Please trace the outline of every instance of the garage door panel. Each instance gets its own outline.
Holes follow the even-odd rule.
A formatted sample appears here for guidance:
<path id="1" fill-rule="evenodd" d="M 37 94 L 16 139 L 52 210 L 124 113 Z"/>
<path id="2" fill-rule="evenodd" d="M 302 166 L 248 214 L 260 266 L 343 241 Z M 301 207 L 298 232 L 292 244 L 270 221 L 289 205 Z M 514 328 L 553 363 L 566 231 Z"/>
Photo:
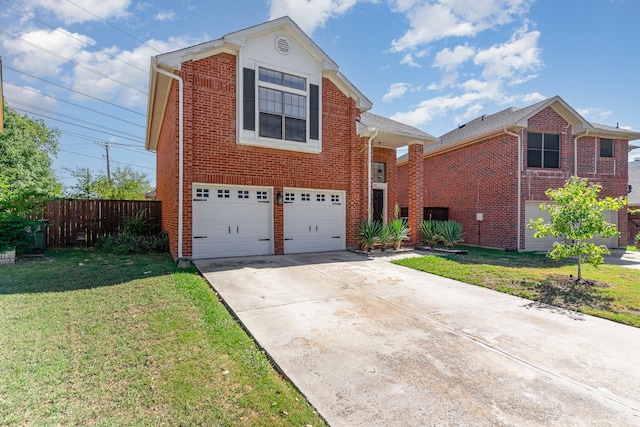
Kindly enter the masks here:
<path id="1" fill-rule="evenodd" d="M 272 226 L 272 189 L 261 187 L 223 187 L 210 184 L 194 184 L 193 221 L 193 258 L 205 258 L 269 254 L 273 253 Z"/>
<path id="2" fill-rule="evenodd" d="M 529 228 L 530 219 L 536 220 L 541 217 L 546 222 L 550 221 L 548 212 L 541 210 L 539 206 L 545 202 L 528 202 L 525 206 L 525 251 L 547 251 L 553 249 L 553 242 L 565 242 L 565 236 L 550 236 L 542 238 L 537 238 L 533 237 L 535 230 Z M 604 245 L 610 248 L 618 246 L 618 238 L 614 237 L 605 239 L 597 237 L 590 241 L 598 245 Z M 616 211 L 609 211 L 605 213 L 605 220 L 609 223 L 613 223 L 617 224 L 618 215 Z"/>
<path id="3" fill-rule="evenodd" d="M 345 249 L 345 207 L 344 203 L 345 193 L 327 190 L 285 189 L 284 222 L 284 233 L 285 237 L 284 246 L 285 253 L 292 253 L 337 250 Z"/>

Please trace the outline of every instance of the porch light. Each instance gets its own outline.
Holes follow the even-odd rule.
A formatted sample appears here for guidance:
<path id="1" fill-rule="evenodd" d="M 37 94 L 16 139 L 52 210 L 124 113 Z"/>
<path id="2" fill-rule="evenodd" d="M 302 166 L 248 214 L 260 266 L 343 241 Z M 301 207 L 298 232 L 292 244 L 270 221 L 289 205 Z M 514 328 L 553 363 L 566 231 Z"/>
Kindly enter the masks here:
<path id="1" fill-rule="evenodd" d="M 276 200 L 278 205 L 282 205 L 283 203 L 283 194 L 279 191 L 278 191 L 276 196 Z"/>

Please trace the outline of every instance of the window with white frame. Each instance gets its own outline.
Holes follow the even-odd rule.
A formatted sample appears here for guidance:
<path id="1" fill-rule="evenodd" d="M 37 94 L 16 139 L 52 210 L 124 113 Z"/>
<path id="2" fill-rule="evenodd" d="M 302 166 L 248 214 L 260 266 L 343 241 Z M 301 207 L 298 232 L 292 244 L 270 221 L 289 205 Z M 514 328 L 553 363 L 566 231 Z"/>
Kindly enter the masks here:
<path id="1" fill-rule="evenodd" d="M 614 157 L 613 146 L 613 139 L 605 138 L 600 138 L 600 157 L 610 158 Z"/>
<path id="2" fill-rule="evenodd" d="M 243 85 L 242 126 L 243 130 L 256 132 L 257 137 L 293 144 L 315 142 L 312 146 L 318 146 L 319 134 L 320 107 L 319 102 L 319 85 L 309 84 L 307 78 L 264 67 L 257 67 L 257 79 L 255 69 L 243 68 Z"/>

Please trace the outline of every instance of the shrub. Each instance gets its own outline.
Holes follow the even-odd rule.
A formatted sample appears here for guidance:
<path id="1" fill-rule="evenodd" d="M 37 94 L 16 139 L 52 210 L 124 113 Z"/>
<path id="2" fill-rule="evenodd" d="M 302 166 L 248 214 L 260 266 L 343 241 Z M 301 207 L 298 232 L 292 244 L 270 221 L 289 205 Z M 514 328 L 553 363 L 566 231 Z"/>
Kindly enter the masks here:
<path id="1" fill-rule="evenodd" d="M 125 254 L 141 254 L 155 252 L 161 253 L 169 251 L 169 242 L 168 235 L 164 232 L 153 235 L 135 235 L 128 233 L 121 233 L 116 235 L 101 237 L 96 241 L 96 247 L 107 252 L 124 255 Z"/>
<path id="2" fill-rule="evenodd" d="M 406 221 L 401 218 L 394 218 L 387 223 L 387 227 L 390 235 L 389 239 L 393 244 L 393 248 L 397 251 L 405 240 L 409 240 L 409 227 L 406 222 Z"/>
<path id="3" fill-rule="evenodd" d="M 390 228 L 386 225 L 382 225 L 380 222 L 380 230 L 377 237 L 377 241 L 381 246 L 381 250 L 384 251 L 391 240 L 391 232 Z"/>
<path id="4" fill-rule="evenodd" d="M 463 241 L 462 225 L 458 222 L 449 220 L 450 221 L 439 221 L 436 226 L 440 241 L 444 244 L 447 249 L 453 249 L 454 245 Z"/>
<path id="5" fill-rule="evenodd" d="M 382 227 L 380 223 L 376 221 L 372 221 L 370 224 L 368 221 L 363 221 L 359 226 L 355 237 L 361 246 L 362 249 L 368 252 L 374 247 L 376 243 Z"/>
<path id="6" fill-rule="evenodd" d="M 34 225 L 35 221 L 27 218 L 0 212 L 0 253 L 15 248 L 18 253 L 22 253 L 28 247 L 29 243 L 28 236 L 26 231 L 28 227 Z"/>
<path id="7" fill-rule="evenodd" d="M 439 229 L 438 224 L 443 221 L 435 220 L 426 220 L 421 223 L 420 227 L 420 231 L 423 237 L 423 241 L 430 247 L 435 247 L 437 243 L 441 240 L 438 230 Z"/>

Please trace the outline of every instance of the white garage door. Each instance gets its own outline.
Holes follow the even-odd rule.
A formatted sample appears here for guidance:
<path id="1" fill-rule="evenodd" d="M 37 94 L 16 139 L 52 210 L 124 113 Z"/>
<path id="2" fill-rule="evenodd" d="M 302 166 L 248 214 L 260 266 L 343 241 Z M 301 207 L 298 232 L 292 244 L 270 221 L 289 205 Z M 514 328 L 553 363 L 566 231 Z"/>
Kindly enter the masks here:
<path id="1" fill-rule="evenodd" d="M 272 203 L 273 189 L 263 187 L 242 187 L 220 186 L 208 184 L 194 184 L 193 191 L 193 259 L 273 254 L 272 225 Z"/>
<path id="2" fill-rule="evenodd" d="M 564 242 L 564 236 L 557 237 L 551 236 L 539 239 L 533 238 L 534 230 L 527 227 L 525 230 L 525 251 L 547 251 L 552 249 L 554 241 Z M 530 219 L 536 220 L 541 217 L 547 223 L 549 219 L 548 212 L 540 210 L 539 206 L 542 202 L 527 202 L 525 206 L 525 224 L 528 225 Z M 615 237 L 604 239 L 598 237 L 591 240 L 598 245 L 604 245 L 610 248 L 617 247 L 619 238 Z M 609 211 L 605 213 L 605 220 L 609 223 L 618 224 L 618 216 L 616 211 Z"/>
<path id="3" fill-rule="evenodd" d="M 292 189 L 284 189 L 284 253 L 295 253 L 336 250 L 345 250 L 345 192 L 329 190 L 324 191 L 320 190 Z"/>

